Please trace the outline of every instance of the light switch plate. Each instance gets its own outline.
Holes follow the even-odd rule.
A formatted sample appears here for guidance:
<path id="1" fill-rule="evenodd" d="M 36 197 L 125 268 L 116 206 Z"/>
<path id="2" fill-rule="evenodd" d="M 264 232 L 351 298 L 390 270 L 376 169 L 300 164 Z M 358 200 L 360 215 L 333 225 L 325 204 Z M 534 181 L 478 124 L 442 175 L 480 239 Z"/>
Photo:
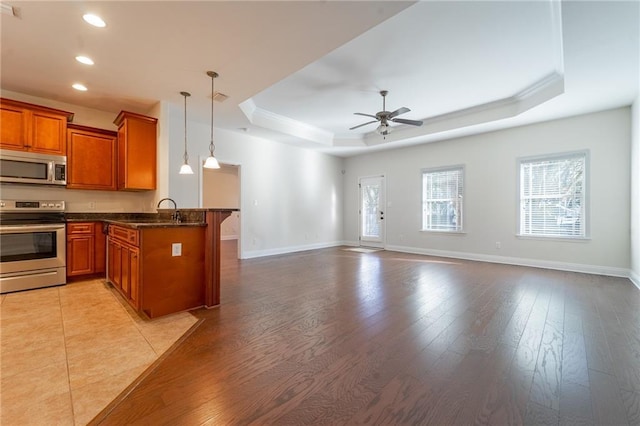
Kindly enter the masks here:
<path id="1" fill-rule="evenodd" d="M 172 243 L 172 256 L 181 256 L 182 252 L 182 244 L 180 243 Z"/>

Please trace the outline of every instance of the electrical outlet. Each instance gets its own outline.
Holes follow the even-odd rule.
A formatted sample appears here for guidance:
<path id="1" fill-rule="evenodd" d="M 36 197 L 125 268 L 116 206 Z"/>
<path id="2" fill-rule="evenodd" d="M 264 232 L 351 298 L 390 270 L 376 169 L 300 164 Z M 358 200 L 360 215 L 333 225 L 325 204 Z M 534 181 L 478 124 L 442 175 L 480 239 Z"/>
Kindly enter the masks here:
<path id="1" fill-rule="evenodd" d="M 172 243 L 172 256 L 176 257 L 177 256 L 181 256 L 182 254 L 182 244 L 180 243 Z"/>
<path id="2" fill-rule="evenodd" d="M 497 249 L 501 249 L 501 242 L 496 242 L 495 244 L 495 248 Z"/>
<path id="3" fill-rule="evenodd" d="M 96 206 L 96 202 L 95 201 L 91 201 L 87 204 L 89 204 L 89 209 L 91 210 L 95 210 Z"/>

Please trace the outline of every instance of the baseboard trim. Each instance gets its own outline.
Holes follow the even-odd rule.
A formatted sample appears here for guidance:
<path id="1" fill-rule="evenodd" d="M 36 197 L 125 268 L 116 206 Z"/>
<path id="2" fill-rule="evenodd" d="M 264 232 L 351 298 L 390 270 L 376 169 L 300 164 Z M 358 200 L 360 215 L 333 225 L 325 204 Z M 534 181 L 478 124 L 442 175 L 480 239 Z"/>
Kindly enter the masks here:
<path id="1" fill-rule="evenodd" d="M 635 270 L 630 270 L 629 273 L 629 278 L 634 285 L 640 290 L 640 273 L 633 271 Z"/>
<path id="2" fill-rule="evenodd" d="M 238 236 L 236 235 L 229 235 L 225 236 L 223 236 L 222 235 L 221 240 L 237 240 L 238 238 Z"/>
<path id="3" fill-rule="evenodd" d="M 497 263 L 532 267 L 583 273 L 619 277 L 630 278 L 630 269 L 593 265 L 578 264 L 563 262 L 500 256 L 461 252 L 428 249 L 400 246 L 387 246 L 386 250 L 391 251 L 415 254 L 420 254 L 441 257 Z"/>
<path id="4" fill-rule="evenodd" d="M 341 246 L 347 244 L 343 241 L 335 241 L 333 242 L 327 242 L 296 246 L 291 246 L 261 250 L 250 250 L 242 252 L 242 259 L 247 259 L 270 256 L 313 250 L 334 247 Z"/>

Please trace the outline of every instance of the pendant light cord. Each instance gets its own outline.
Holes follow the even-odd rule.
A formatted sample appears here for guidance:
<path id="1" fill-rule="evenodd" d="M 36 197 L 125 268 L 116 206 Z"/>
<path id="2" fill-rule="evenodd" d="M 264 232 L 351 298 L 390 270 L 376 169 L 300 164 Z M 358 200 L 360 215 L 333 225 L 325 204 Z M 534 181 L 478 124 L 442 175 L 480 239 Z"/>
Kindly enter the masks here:
<path id="1" fill-rule="evenodd" d="M 184 98 L 184 126 L 185 132 L 184 130 L 185 135 L 184 142 L 184 156 L 183 156 L 185 164 L 189 163 L 188 162 L 187 143 L 187 96 L 189 96 L 185 91 Z"/>
<path id="2" fill-rule="evenodd" d="M 217 74 L 213 73 L 211 75 L 212 82 L 211 99 L 211 135 L 209 148 L 210 152 L 210 156 L 213 157 L 214 155 L 215 146 L 213 140 L 214 142 L 214 126 L 213 122 L 214 116 L 214 99 L 215 93 L 214 86 L 214 82 L 216 75 Z"/>

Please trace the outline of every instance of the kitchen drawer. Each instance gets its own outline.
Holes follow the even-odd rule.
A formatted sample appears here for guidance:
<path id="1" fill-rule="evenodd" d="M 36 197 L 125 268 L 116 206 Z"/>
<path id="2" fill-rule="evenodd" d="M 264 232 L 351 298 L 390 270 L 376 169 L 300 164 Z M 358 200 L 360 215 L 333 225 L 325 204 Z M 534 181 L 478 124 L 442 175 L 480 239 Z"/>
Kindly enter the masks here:
<path id="1" fill-rule="evenodd" d="M 67 223 L 67 235 L 73 235 L 94 234 L 94 223 L 90 222 L 84 223 Z"/>
<path id="2" fill-rule="evenodd" d="M 139 232 L 136 230 L 117 226 L 111 225 L 109 228 L 109 236 L 113 238 L 124 242 L 137 247 L 139 243 Z"/>

